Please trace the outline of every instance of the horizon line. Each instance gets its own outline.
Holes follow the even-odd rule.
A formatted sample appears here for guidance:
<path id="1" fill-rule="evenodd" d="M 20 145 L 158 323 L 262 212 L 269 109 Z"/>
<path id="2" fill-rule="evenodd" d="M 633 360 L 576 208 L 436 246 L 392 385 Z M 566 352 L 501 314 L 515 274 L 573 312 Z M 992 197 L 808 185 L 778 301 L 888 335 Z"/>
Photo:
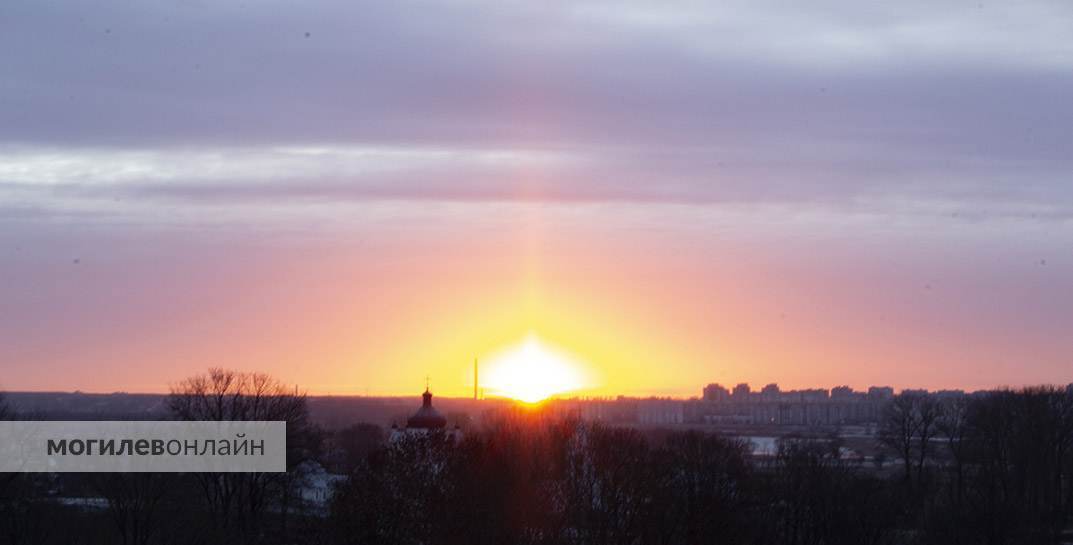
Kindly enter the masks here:
<path id="1" fill-rule="evenodd" d="M 851 387 L 854 393 L 868 393 L 867 388 L 891 388 L 896 395 L 908 391 L 924 391 L 930 394 L 945 392 L 961 392 L 968 394 L 979 392 L 987 392 L 1024 389 L 1036 387 L 1053 387 L 1066 388 L 1073 387 L 1073 379 L 1067 383 L 1052 382 L 1032 383 L 1024 383 L 1019 385 L 1001 384 L 976 389 L 954 388 L 942 388 L 932 389 L 920 387 L 897 388 L 887 385 L 872 385 L 863 390 Z M 709 383 L 700 388 L 702 394 L 688 396 L 649 394 L 631 394 L 621 393 L 602 395 L 553 395 L 541 401 L 564 400 L 612 400 L 620 398 L 682 400 L 680 401 L 703 400 L 703 388 L 709 385 L 716 384 L 726 387 L 731 393 L 736 385 L 728 386 L 721 383 Z M 66 390 L 0 389 L 0 396 L 7 394 L 55 394 L 164 396 L 171 395 L 171 392 L 114 390 L 110 391 Z M 332 398 L 407 398 L 420 396 L 420 392 L 414 393 L 383 393 L 377 394 L 355 393 L 311 393 L 304 390 L 305 397 Z M 780 394 L 812 390 L 824 390 L 829 393 L 834 388 L 847 385 L 842 384 L 831 387 L 811 387 L 780 390 Z M 472 397 L 464 394 L 454 395 L 436 394 L 436 398 L 474 401 Z M 507 396 L 489 396 L 480 400 L 501 401 L 520 401 Z M 750 393 L 761 393 L 760 389 L 754 390 L 750 389 Z"/>

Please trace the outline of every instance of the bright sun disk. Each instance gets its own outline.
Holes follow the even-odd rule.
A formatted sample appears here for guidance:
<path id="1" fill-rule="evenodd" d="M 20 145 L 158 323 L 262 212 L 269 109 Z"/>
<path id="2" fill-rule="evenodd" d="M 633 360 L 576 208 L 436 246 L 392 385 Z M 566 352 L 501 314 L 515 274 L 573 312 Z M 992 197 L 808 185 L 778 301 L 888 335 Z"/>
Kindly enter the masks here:
<path id="1" fill-rule="evenodd" d="M 565 354 L 544 344 L 534 335 L 530 335 L 519 345 L 494 356 L 490 361 L 483 381 L 492 393 L 531 403 L 535 403 L 555 395 L 583 388 L 585 383 L 578 363 Z"/>

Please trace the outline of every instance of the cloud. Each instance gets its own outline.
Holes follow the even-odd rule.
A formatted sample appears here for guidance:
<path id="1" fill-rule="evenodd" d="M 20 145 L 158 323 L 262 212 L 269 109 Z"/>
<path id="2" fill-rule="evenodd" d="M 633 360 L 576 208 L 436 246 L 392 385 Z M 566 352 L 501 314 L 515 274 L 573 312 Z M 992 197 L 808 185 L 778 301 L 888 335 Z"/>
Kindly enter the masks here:
<path id="1" fill-rule="evenodd" d="M 802 142 L 774 159 L 763 148 L 731 148 L 707 150 L 662 150 L 595 148 L 570 150 L 336 146 L 152 149 L 0 148 L 0 195 L 5 201 L 42 209 L 95 210 L 102 214 L 120 203 L 175 211 L 175 207 L 295 205 L 389 201 L 436 201 L 570 203 L 774 205 L 822 206 L 843 211 L 856 208 L 911 215 L 913 210 L 931 213 L 938 210 L 978 217 L 1032 214 L 1059 220 L 1073 214 L 1073 187 L 1060 183 L 1064 174 L 1061 161 L 1030 161 L 881 153 L 845 144 Z"/>
<path id="2" fill-rule="evenodd" d="M 0 192 L 62 205 L 65 200 L 115 197 L 160 203 L 281 202 L 289 200 L 531 200 L 555 202 L 823 203 L 842 206 L 862 202 L 965 202 L 968 206 L 1067 209 L 1073 201 L 1066 177 L 1073 163 L 1073 41 L 1066 37 L 1073 9 L 1059 2 L 1012 5 L 973 2 L 900 4 L 898 8 L 842 2 L 771 8 L 750 4 L 553 3 L 527 4 L 269 3 L 251 7 L 145 2 L 53 5 L 18 1 L 6 4 L 0 22 L 0 49 L 20 53 L 4 56 L 0 104 Z"/>

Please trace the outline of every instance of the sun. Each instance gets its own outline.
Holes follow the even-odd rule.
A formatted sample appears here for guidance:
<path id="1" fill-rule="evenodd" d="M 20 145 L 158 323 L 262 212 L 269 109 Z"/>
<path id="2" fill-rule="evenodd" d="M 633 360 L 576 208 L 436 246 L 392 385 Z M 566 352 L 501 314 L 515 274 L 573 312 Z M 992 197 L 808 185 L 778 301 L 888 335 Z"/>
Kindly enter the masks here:
<path id="1" fill-rule="evenodd" d="M 535 334 L 531 334 L 519 344 L 493 356 L 484 373 L 484 384 L 492 394 L 508 397 L 528 403 L 535 403 L 546 399 L 554 395 L 582 389 L 587 385 L 580 363 L 563 352 L 544 344 Z"/>

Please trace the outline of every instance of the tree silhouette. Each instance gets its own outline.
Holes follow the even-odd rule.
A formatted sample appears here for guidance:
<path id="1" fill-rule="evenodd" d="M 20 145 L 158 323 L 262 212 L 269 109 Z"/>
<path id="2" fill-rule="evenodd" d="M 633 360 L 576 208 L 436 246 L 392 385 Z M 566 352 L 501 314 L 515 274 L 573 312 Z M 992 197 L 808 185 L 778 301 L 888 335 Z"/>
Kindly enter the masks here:
<path id="1" fill-rule="evenodd" d="M 306 397 L 265 374 L 239 372 L 212 367 L 207 373 L 188 378 L 173 387 L 167 402 L 171 412 L 178 420 L 213 421 L 285 421 L 287 426 L 287 470 L 295 467 L 305 455 L 314 450 L 316 434 L 309 423 Z M 283 515 L 281 532 L 286 532 L 286 517 L 289 501 L 294 498 L 295 477 L 288 473 L 198 473 L 193 475 L 203 493 L 204 504 L 212 525 L 221 538 L 253 542 L 264 540 L 269 529 L 265 523 L 264 515 L 271 504 L 279 504 Z"/>

